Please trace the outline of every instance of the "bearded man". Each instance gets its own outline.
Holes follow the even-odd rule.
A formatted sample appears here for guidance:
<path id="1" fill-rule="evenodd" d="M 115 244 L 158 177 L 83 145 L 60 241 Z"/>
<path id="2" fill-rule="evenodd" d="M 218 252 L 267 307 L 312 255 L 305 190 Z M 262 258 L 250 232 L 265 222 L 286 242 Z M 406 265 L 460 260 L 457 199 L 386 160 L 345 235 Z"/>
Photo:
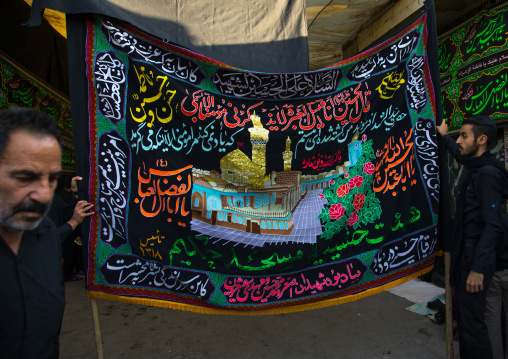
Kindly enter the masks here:
<path id="1" fill-rule="evenodd" d="M 10 108 L 0 111 L 0 286 L 0 357 L 5 358 L 58 358 L 58 340 L 65 304 L 63 280 L 60 266 L 61 248 L 60 234 L 54 224 L 46 215 L 50 207 L 57 181 L 61 171 L 61 142 L 59 130 L 53 119 L 36 110 L 25 108 Z M 81 206 L 80 210 L 84 213 L 89 206 Z"/>
<path id="2" fill-rule="evenodd" d="M 467 118 L 463 123 L 456 143 L 448 134 L 448 127 L 445 120 L 437 129 L 449 151 L 459 163 L 465 166 L 467 172 L 460 189 L 456 202 L 451 250 L 451 276 L 455 292 L 458 320 L 460 358 L 482 358 L 487 359 L 493 357 L 487 327 L 484 321 L 487 291 L 496 267 L 496 261 L 508 260 L 508 253 L 496 252 L 496 248 L 503 240 L 503 228 L 501 222 L 501 209 L 504 202 L 508 197 L 508 172 L 495 158 L 488 149 L 497 132 L 494 122 L 486 116 Z"/>

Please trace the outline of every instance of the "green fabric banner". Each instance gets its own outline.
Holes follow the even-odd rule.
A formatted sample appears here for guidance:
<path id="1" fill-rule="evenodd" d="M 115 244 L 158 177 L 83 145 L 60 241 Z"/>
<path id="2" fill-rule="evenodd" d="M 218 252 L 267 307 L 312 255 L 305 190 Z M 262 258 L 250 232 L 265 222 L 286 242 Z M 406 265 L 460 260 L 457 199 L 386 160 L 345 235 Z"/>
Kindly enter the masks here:
<path id="1" fill-rule="evenodd" d="M 449 123 L 451 132 L 460 129 L 462 123 L 465 118 L 481 115 L 490 117 L 498 123 L 508 121 L 508 69 L 505 65 L 508 61 L 508 3 L 492 10 L 484 11 L 455 29 L 439 37 L 439 60 L 443 118 Z"/>
<path id="2" fill-rule="evenodd" d="M 56 120 L 61 132 L 63 149 L 62 160 L 62 169 L 66 171 L 75 171 L 75 164 L 71 109 L 70 101 L 15 64 L 0 53 L 0 109 L 13 106 L 34 108 L 43 112 Z"/>

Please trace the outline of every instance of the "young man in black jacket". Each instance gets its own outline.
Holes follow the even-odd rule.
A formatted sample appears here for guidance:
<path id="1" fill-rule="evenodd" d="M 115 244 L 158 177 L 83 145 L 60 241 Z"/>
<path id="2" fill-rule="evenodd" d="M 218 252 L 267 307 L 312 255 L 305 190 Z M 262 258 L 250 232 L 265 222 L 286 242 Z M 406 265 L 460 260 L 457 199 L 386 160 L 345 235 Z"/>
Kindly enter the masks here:
<path id="1" fill-rule="evenodd" d="M 451 257 L 452 255 L 452 279 L 455 289 L 458 319 L 460 358 L 492 358 L 492 349 L 485 322 L 486 294 L 494 273 L 496 264 L 496 247 L 503 239 L 503 230 L 501 219 L 501 208 L 508 195 L 508 176 L 505 169 L 501 166 L 488 149 L 496 134 L 496 126 L 489 117 L 472 117 L 464 121 L 456 143 L 448 134 L 448 127 L 445 121 L 437 128 L 449 151 L 467 170 L 466 176 L 463 181 L 456 202 L 456 211 L 454 219 Z M 507 253 L 497 253 L 501 257 Z"/>

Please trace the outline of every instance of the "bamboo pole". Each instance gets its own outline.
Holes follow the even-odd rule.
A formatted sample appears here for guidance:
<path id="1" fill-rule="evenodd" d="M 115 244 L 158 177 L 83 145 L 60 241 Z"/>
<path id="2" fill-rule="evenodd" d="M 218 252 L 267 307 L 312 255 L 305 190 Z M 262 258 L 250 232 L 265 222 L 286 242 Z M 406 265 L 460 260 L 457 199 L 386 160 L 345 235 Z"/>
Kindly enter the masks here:
<path id="1" fill-rule="evenodd" d="M 445 315 L 446 319 L 445 321 L 446 343 L 446 347 L 447 359 L 454 359 L 453 344 L 453 323 L 452 300 L 452 292 L 450 284 L 450 267 L 451 257 L 450 252 L 444 252 L 445 270 Z"/>
<path id="2" fill-rule="evenodd" d="M 93 318 L 94 328 L 95 337 L 97 353 L 97 358 L 99 359 L 103 359 L 102 343 L 100 329 L 98 312 L 97 307 L 96 298 L 91 297 L 91 301 L 92 317 Z"/>

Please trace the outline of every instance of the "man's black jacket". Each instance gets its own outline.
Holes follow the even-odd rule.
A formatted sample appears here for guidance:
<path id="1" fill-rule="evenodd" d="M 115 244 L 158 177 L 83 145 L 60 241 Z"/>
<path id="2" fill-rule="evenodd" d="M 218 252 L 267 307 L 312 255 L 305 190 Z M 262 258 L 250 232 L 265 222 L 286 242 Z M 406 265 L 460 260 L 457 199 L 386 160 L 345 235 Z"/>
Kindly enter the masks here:
<path id="1" fill-rule="evenodd" d="M 454 219 L 454 225 L 451 255 L 452 255 L 452 272 L 457 264 L 462 247 L 468 245 L 475 247 L 475 253 L 471 270 L 480 273 L 493 273 L 496 268 L 496 261 L 498 268 L 505 265 L 508 269 L 508 243 L 503 243 L 502 205 L 508 198 L 508 172 L 494 157 L 489 151 L 478 157 L 465 157 L 461 155 L 457 145 L 451 137 L 447 135 L 444 139 L 447 147 L 451 154 L 467 169 L 467 174 L 462 183 L 460 191 L 456 201 L 456 211 Z"/>

